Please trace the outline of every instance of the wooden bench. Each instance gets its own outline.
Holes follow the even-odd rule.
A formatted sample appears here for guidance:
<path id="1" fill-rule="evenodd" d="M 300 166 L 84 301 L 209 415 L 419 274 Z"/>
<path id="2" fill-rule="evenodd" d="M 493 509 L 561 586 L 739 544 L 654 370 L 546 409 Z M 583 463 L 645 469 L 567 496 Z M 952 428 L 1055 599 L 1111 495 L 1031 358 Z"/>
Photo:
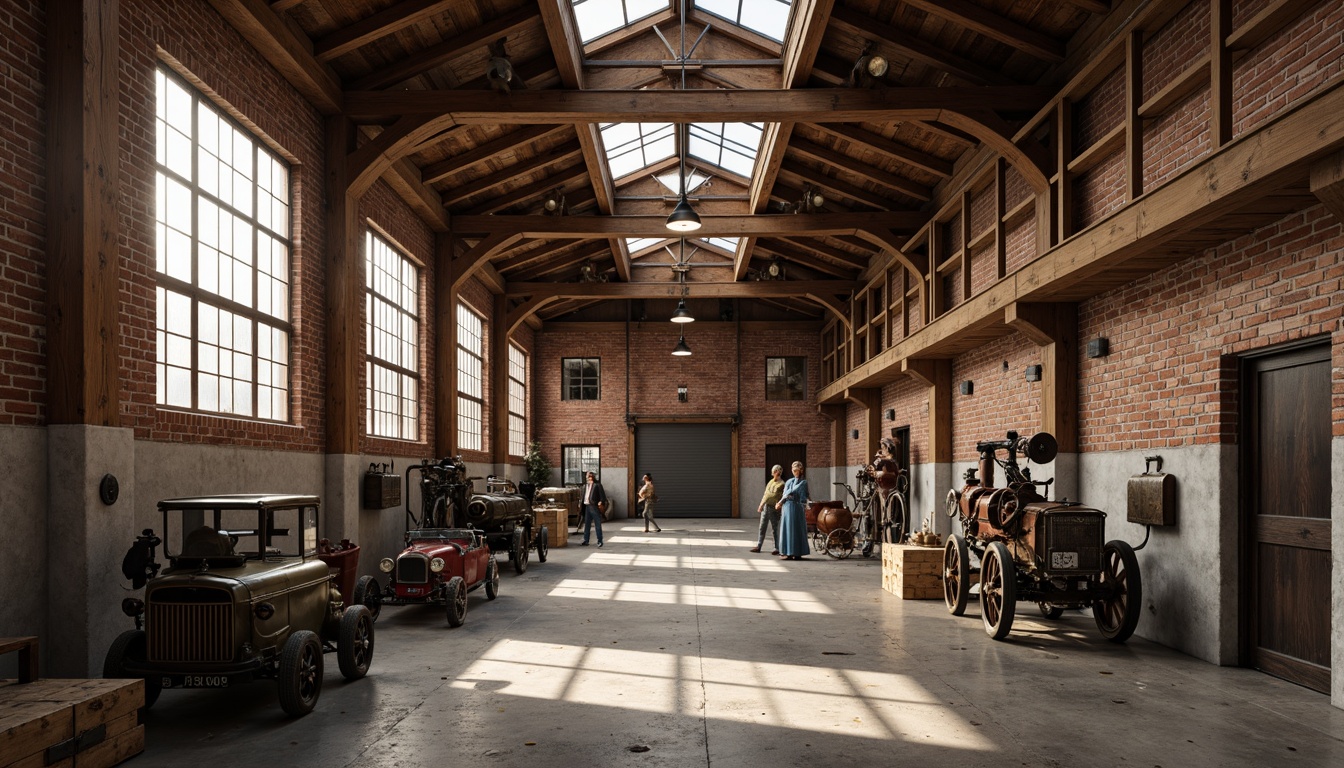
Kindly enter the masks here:
<path id="1" fill-rule="evenodd" d="M 42 768 L 49 765 L 70 768 L 98 768 L 115 765 L 144 750 L 144 728 L 139 722 L 139 712 L 144 704 L 144 680 L 90 680 L 38 679 L 38 643 L 36 637 L 0 638 L 0 653 L 18 653 L 20 663 L 19 680 L 0 681 L 0 768 Z"/>

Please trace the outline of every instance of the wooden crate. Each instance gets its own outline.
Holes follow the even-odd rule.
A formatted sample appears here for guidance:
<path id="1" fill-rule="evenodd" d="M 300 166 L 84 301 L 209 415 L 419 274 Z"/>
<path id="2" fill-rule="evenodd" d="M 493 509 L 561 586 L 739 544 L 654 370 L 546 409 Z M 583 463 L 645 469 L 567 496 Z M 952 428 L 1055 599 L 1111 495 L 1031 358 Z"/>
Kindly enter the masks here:
<path id="1" fill-rule="evenodd" d="M 534 519 L 534 526 L 547 526 L 548 532 L 547 539 L 549 547 L 554 548 L 568 546 L 568 512 L 566 507 L 554 505 L 543 505 L 533 507 Z"/>
<path id="2" fill-rule="evenodd" d="M 83 680 L 47 679 L 33 682 L 0 684 L 0 768 L 39 768 L 50 765 L 78 768 L 99 768 L 116 765 L 144 750 L 144 727 L 138 723 L 139 710 L 144 704 L 144 680 Z"/>
<path id="3" fill-rule="evenodd" d="M 943 547 L 930 547 L 884 544 L 882 548 L 882 585 L 884 589 L 903 599 L 944 599 L 942 572 Z"/>

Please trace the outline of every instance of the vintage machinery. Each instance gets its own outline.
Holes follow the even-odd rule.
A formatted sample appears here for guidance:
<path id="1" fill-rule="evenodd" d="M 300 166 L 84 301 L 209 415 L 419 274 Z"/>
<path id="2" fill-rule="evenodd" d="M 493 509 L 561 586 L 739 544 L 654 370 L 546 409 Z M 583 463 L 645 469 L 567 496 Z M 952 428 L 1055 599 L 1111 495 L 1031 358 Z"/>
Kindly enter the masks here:
<path id="1" fill-rule="evenodd" d="M 323 684 L 323 653 L 336 652 L 342 676 L 352 681 L 367 674 L 374 648 L 373 615 L 361 604 L 347 605 L 339 584 L 348 583 L 358 565 L 358 547 L 348 542 L 324 552 L 318 543 L 319 503 L 318 497 L 256 494 L 172 499 L 158 502 L 163 516 L 163 540 L 147 529 L 132 546 L 123 563 L 123 574 L 136 585 L 145 584 L 144 598 L 125 598 L 121 607 L 137 628 L 119 634 L 106 654 L 104 678 L 144 678 L 147 707 L 155 703 L 163 688 L 224 688 L 262 678 L 278 681 L 281 707 L 292 717 L 309 713 L 317 703 Z M 160 543 L 170 566 L 161 572 L 154 554 Z"/>
<path id="2" fill-rule="evenodd" d="M 539 562 L 545 562 L 548 554 L 547 529 L 541 525 L 533 535 L 533 519 L 530 498 L 521 494 L 511 481 L 493 477 L 487 478 L 487 494 L 474 493 L 473 484 L 460 457 L 447 457 L 436 462 L 425 460 L 408 468 L 406 474 L 406 505 L 408 544 L 410 531 L 433 529 L 473 529 L 483 536 L 491 551 L 507 551 L 517 574 L 526 572 L 531 548 L 536 547 Z M 410 486 L 414 472 L 419 472 L 420 510 L 419 516 L 412 510 Z"/>
<path id="3" fill-rule="evenodd" d="M 972 556 L 979 564 L 979 594 L 985 631 L 996 640 L 1006 637 L 1012 627 L 1017 601 L 1036 601 L 1044 617 L 1057 619 L 1066 608 L 1092 607 L 1100 634 L 1115 642 L 1125 642 L 1136 629 L 1141 607 L 1141 577 L 1134 548 L 1120 539 L 1104 542 L 1106 513 L 1068 501 L 1048 501 L 1044 494 L 1053 480 L 1032 480 L 1029 469 L 1017 466 L 1019 453 L 1034 463 L 1053 462 L 1059 448 L 1052 434 L 1041 432 L 1027 439 L 1010 430 L 1005 440 L 978 442 L 979 468 L 967 470 L 965 487 L 947 493 L 947 515 L 959 519 L 963 535 L 951 534 L 945 547 L 943 572 L 945 600 L 950 613 L 962 615 L 971 591 Z M 996 465 L 1004 471 L 1005 487 L 994 487 Z M 998 451 L 1006 451 L 1006 459 L 997 459 Z"/>
<path id="4" fill-rule="evenodd" d="M 495 600 L 499 590 L 499 568 L 480 530 L 458 528 L 407 529 L 406 535 L 407 547 L 395 558 L 382 558 L 378 568 L 390 581 L 383 589 L 374 577 L 367 575 L 360 577 L 353 590 L 353 602 L 367 607 L 376 619 L 383 605 L 429 604 L 443 606 L 450 627 L 460 627 L 465 621 L 469 592 L 483 586 L 488 600 Z"/>

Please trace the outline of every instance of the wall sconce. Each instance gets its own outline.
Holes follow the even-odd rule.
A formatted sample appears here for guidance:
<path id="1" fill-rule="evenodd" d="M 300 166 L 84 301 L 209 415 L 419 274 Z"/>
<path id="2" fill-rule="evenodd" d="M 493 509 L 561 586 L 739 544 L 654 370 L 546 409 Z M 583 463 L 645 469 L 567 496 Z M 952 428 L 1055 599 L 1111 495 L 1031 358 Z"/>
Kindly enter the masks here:
<path id="1" fill-rule="evenodd" d="M 858 429 L 854 429 L 851 433 L 852 439 L 858 440 L 860 433 Z"/>
<path id="2" fill-rule="evenodd" d="M 687 386 L 683 385 L 679 385 L 677 389 L 678 401 L 683 403 L 688 401 L 688 390 Z"/>
<path id="3" fill-rule="evenodd" d="M 885 411 L 885 416 L 886 420 L 891 421 L 895 421 L 895 412 L 894 408 L 890 408 Z"/>
<path id="4" fill-rule="evenodd" d="M 1025 377 L 1027 382 L 1039 382 L 1042 377 L 1042 365 L 1028 365 L 1025 370 Z"/>
<path id="5" fill-rule="evenodd" d="M 1105 337 L 1100 337 L 1088 342 L 1086 348 L 1086 353 L 1088 358 L 1096 358 L 1108 356 L 1109 352 L 1109 340 Z"/>
<path id="6" fill-rule="evenodd" d="M 962 381 L 959 388 L 962 395 L 969 395 L 973 394 L 973 381 L 969 380 Z"/>

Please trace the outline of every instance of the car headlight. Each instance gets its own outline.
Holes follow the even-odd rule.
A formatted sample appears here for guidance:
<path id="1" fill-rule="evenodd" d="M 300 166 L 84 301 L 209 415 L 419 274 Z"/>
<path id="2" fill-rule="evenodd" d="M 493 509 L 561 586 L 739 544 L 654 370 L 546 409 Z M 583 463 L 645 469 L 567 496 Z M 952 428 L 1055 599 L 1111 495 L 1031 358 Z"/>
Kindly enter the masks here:
<path id="1" fill-rule="evenodd" d="M 135 598 L 125 598 L 122 602 L 122 609 L 125 615 L 129 617 L 135 617 L 144 613 L 145 606 L 142 600 Z"/>
<path id="2" fill-rule="evenodd" d="M 270 619 L 275 613 L 275 607 L 271 604 L 267 602 L 263 602 L 256 605 L 253 610 L 258 619 L 260 619 L 264 621 Z"/>
<path id="3" fill-rule="evenodd" d="M 394 570 L 395 564 L 391 558 L 383 558 L 379 563 L 379 570 L 385 573 L 390 573 Z"/>
<path id="4" fill-rule="evenodd" d="M 439 557 L 435 557 L 430 560 L 429 567 L 432 572 L 439 573 L 443 571 L 446 565 L 445 561 Z"/>

